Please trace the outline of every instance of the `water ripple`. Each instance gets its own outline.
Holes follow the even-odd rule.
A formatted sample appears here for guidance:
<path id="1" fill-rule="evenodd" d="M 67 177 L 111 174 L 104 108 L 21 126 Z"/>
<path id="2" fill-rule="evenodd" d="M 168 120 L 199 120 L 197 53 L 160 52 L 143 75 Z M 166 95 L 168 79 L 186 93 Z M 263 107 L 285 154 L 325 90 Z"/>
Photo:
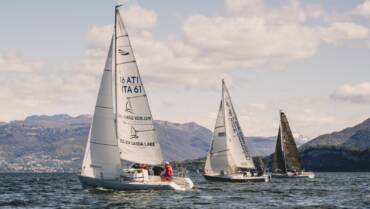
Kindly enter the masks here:
<path id="1" fill-rule="evenodd" d="M 208 182 L 200 175 L 191 176 L 196 186 L 191 192 L 157 191 L 126 192 L 94 190 L 83 190 L 78 181 L 76 174 L 25 174 L 13 173 L 11 174 L 0 174 L 0 207 L 9 208 L 148 208 L 152 209 L 159 208 L 246 208 L 258 209 L 273 208 L 292 209 L 299 208 L 316 209 L 323 208 L 327 209 L 336 208 L 370 208 L 370 173 L 317 173 L 317 179 L 275 179 L 270 183 L 235 183 Z"/>

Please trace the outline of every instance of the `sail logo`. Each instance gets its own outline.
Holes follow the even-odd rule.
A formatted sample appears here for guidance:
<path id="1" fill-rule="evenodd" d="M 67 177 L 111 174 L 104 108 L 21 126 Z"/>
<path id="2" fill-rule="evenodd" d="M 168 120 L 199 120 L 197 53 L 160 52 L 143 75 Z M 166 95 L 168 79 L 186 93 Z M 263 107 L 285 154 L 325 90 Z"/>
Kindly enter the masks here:
<path id="1" fill-rule="evenodd" d="M 137 130 L 133 127 L 131 127 L 131 132 L 130 139 L 136 139 L 140 137 L 137 135 Z"/>
<path id="2" fill-rule="evenodd" d="M 120 49 L 118 49 L 118 53 L 124 56 L 131 54 L 127 51 Z"/>
<path id="3" fill-rule="evenodd" d="M 128 97 L 126 104 L 126 106 L 125 111 L 130 113 L 134 114 L 131 103 L 130 99 Z"/>

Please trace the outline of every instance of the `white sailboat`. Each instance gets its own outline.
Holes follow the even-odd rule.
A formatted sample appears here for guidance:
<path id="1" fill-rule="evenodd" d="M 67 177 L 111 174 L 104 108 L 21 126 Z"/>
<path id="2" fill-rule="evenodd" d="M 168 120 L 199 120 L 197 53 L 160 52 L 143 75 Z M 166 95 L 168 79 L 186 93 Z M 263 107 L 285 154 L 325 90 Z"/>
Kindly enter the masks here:
<path id="1" fill-rule="evenodd" d="M 276 146 L 274 156 L 273 154 L 272 173 L 272 177 L 277 178 L 314 178 L 314 172 L 306 172 L 301 168 L 303 167 L 295 141 L 292 133 L 290 127 L 289 123 L 285 114 L 283 111 L 280 111 L 280 125 L 278 133 Z"/>
<path id="2" fill-rule="evenodd" d="M 266 182 L 270 181 L 270 177 L 267 175 L 258 175 L 254 172 L 256 168 L 253 161 L 246 148 L 245 143 L 244 136 L 239 124 L 228 90 L 224 81 L 222 81 L 222 98 L 213 134 L 213 138 L 207 157 L 204 170 L 204 177 L 208 180 L 220 181 L 241 182 L 253 181 L 256 182 Z"/>
<path id="3" fill-rule="evenodd" d="M 163 164 L 163 158 L 153 122 L 148 101 L 135 59 L 128 35 L 119 11 L 120 6 L 116 6 L 115 13 L 115 28 L 104 70 L 101 82 L 90 132 L 85 151 L 85 154 L 79 179 L 83 187 L 101 188 L 119 190 L 145 190 L 149 189 L 168 190 L 180 190 L 184 191 L 193 188 L 193 183 L 189 178 L 175 177 L 165 181 L 159 176 L 150 175 L 148 169 L 140 168 L 123 168 L 123 162 L 127 162 L 151 166 Z"/>

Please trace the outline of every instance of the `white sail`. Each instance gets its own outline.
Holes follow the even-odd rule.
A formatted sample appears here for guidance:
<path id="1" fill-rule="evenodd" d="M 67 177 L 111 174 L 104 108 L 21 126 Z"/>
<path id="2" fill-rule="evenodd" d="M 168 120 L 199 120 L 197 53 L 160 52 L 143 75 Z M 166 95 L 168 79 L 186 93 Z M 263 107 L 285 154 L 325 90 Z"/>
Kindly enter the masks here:
<path id="1" fill-rule="evenodd" d="M 225 83 L 223 81 L 223 98 L 225 106 L 224 110 L 225 118 L 225 130 L 227 138 L 229 142 L 227 147 L 229 148 L 234 162 L 236 167 L 241 168 L 254 169 L 255 167 L 252 158 L 249 154 L 247 150 L 245 143 L 244 135 L 241 129 L 234 109 L 229 92 L 228 91 Z"/>
<path id="2" fill-rule="evenodd" d="M 85 154 L 82 166 L 81 175 L 94 178 L 115 179 L 119 177 L 121 165 L 120 162 L 118 144 L 116 138 L 114 126 L 113 101 L 112 92 L 112 64 L 113 38 L 112 40 L 109 51 L 101 81 L 91 127 L 85 151 Z"/>
<path id="3" fill-rule="evenodd" d="M 210 149 L 207 156 L 205 167 L 205 174 L 219 174 L 223 172 L 227 174 L 235 173 L 238 168 L 254 169 L 255 167 L 252 159 L 248 153 L 245 143 L 244 136 L 242 132 L 235 112 L 233 107 L 229 93 L 226 86 L 223 81 L 222 95 L 222 99 L 219 110 L 213 134 L 213 137 Z"/>
<path id="4" fill-rule="evenodd" d="M 121 160 L 124 160 L 137 163 L 152 164 L 150 165 L 163 163 L 163 159 L 155 129 L 153 124 L 152 117 L 148 101 L 142 81 L 139 72 L 130 42 L 129 38 L 119 11 L 116 11 L 116 27 L 115 29 L 116 45 L 115 49 L 116 81 L 115 89 L 116 93 L 116 121 L 117 135 L 119 144 Z"/>
<path id="5" fill-rule="evenodd" d="M 228 142 L 226 136 L 225 129 L 225 125 L 224 108 L 223 101 L 221 101 L 217 118 L 213 134 L 213 136 L 209 152 L 208 153 L 205 166 L 205 174 L 220 174 L 221 172 L 228 173 L 233 173 L 235 170 L 235 166 L 231 159 L 230 150 L 228 147 Z"/>

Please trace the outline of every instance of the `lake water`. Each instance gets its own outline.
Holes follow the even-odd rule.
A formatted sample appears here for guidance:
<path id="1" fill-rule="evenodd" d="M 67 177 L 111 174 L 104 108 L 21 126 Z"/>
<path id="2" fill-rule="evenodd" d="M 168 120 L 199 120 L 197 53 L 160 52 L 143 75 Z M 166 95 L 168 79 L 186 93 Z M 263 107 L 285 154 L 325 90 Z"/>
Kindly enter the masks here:
<path id="1" fill-rule="evenodd" d="M 0 174 L 0 208 L 113 208 L 265 208 L 364 208 L 370 208 L 370 173 L 316 173 L 316 179 L 274 179 L 269 183 L 230 183 L 208 182 L 200 175 L 190 176 L 195 184 L 195 190 L 188 192 L 160 191 L 132 192 L 110 192 L 82 190 L 76 174 Z"/>

